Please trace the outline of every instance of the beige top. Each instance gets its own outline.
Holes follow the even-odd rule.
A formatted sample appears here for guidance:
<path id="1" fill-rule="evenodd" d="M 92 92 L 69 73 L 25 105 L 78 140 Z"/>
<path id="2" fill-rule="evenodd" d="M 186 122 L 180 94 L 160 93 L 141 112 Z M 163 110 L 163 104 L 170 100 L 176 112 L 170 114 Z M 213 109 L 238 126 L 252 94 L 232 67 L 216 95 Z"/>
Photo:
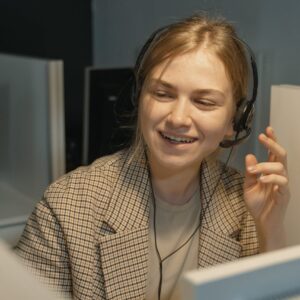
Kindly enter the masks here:
<path id="1" fill-rule="evenodd" d="M 162 259 L 185 243 L 199 224 L 200 214 L 200 195 L 198 189 L 191 199 L 185 205 L 173 205 L 163 201 L 156 197 L 156 233 L 158 250 Z M 163 273 L 161 300 L 176 300 L 180 297 L 178 285 L 180 276 L 186 271 L 197 268 L 198 254 L 198 247 L 199 235 L 198 231 L 187 244 L 177 252 L 163 262 Z M 159 272 L 159 261 L 155 247 L 154 230 L 154 223 L 153 204 L 150 213 L 150 237 L 148 271 L 146 297 L 147 300 L 154 300 L 158 299 Z"/>

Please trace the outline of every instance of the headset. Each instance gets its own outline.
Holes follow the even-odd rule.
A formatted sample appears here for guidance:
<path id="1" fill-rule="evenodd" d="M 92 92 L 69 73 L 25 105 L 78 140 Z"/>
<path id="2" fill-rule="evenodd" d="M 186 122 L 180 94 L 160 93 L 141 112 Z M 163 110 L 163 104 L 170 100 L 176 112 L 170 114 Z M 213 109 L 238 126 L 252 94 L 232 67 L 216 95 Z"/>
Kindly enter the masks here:
<path id="1" fill-rule="evenodd" d="M 250 47 L 246 42 L 239 38 L 235 38 L 243 45 L 248 64 L 249 76 L 248 86 L 250 82 L 252 85 L 250 89 L 248 88 L 248 93 L 245 99 L 239 99 L 238 104 L 233 122 L 233 128 L 235 132 L 234 139 L 224 140 L 218 145 L 223 148 L 229 148 L 239 144 L 251 135 L 251 125 L 254 114 L 254 104 L 257 98 L 258 82 L 258 77 L 257 66 L 254 54 Z M 131 101 L 134 107 L 137 108 L 137 99 L 139 98 L 144 79 L 140 78 L 139 71 L 143 64 L 145 57 L 156 41 L 172 26 L 177 23 L 175 23 L 160 28 L 152 33 L 152 34 L 144 44 L 137 58 L 134 68 L 134 73 L 136 77 L 133 79 Z"/>
<path id="2" fill-rule="evenodd" d="M 233 128 L 236 133 L 233 140 L 224 140 L 220 143 L 220 147 L 225 148 L 229 148 L 233 146 L 237 145 L 247 138 L 248 138 L 251 133 L 251 125 L 254 115 L 254 104 L 256 100 L 257 96 L 258 84 L 258 77 L 257 66 L 254 55 L 251 49 L 245 41 L 238 39 L 243 45 L 247 56 L 247 60 L 249 68 L 251 71 L 249 75 L 249 81 L 252 85 L 252 88 L 246 97 L 246 98 L 240 100 L 237 108 L 233 122 Z M 239 135 L 243 133 L 242 137 Z"/>

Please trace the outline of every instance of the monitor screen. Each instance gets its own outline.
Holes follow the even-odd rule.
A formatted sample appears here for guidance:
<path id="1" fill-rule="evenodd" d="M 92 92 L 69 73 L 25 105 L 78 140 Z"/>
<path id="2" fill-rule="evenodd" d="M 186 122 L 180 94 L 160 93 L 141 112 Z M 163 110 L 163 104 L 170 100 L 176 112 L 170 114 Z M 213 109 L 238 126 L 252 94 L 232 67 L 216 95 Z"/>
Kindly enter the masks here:
<path id="1" fill-rule="evenodd" d="M 42 300 L 67 300 L 61 295 L 59 295 L 52 291 L 47 288 L 25 268 L 21 262 L 19 257 L 15 256 L 12 252 L 4 242 L 0 240 L 0 298 L 2 299 L 17 300 L 21 299 Z"/>
<path id="2" fill-rule="evenodd" d="M 190 271 L 185 274 L 181 280 L 181 289 L 182 299 L 196 300 L 197 299 L 213 299 L 232 300 L 237 299 L 241 300 L 268 299 L 300 299 L 300 245 L 250 257 L 242 258 L 235 261 L 199 270 Z"/>

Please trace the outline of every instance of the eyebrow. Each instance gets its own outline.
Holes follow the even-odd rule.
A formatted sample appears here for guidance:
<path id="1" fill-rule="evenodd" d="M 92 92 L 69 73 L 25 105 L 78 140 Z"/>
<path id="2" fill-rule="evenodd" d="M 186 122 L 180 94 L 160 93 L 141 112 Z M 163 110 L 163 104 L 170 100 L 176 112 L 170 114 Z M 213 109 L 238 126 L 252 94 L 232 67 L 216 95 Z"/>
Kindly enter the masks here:
<path id="1" fill-rule="evenodd" d="M 205 89 L 197 89 L 193 91 L 193 94 L 202 95 L 211 95 L 220 96 L 224 98 L 225 98 L 225 94 L 221 91 L 216 89 L 203 88 Z M 161 79 L 152 78 L 150 79 L 149 80 L 149 84 L 152 85 L 160 85 L 165 87 L 169 89 L 172 89 L 177 90 L 176 86 L 175 86 L 168 82 Z"/>
<path id="2" fill-rule="evenodd" d="M 176 87 L 169 83 L 163 80 L 159 79 L 158 79 L 153 78 L 149 79 L 149 84 L 151 85 L 155 85 L 155 84 L 164 86 L 164 87 L 172 89 L 176 89 Z"/>

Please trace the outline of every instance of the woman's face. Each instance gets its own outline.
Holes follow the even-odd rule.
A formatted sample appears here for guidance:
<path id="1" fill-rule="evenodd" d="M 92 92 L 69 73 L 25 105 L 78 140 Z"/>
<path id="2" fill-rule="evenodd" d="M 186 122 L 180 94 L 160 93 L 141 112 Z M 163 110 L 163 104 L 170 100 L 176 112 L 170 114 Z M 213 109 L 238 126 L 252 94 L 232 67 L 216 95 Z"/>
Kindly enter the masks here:
<path id="1" fill-rule="evenodd" d="M 146 143 L 151 167 L 168 170 L 173 172 L 185 169 L 199 169 L 202 160 L 216 150 L 223 139 L 233 134 L 232 123 L 234 111 L 234 104 L 231 84 L 226 74 L 224 66 L 220 59 L 210 53 L 208 49 L 202 47 L 196 51 L 178 56 L 168 62 L 164 62 L 156 67 L 148 77 L 141 94 L 139 116 L 139 120 L 143 136 Z"/>

